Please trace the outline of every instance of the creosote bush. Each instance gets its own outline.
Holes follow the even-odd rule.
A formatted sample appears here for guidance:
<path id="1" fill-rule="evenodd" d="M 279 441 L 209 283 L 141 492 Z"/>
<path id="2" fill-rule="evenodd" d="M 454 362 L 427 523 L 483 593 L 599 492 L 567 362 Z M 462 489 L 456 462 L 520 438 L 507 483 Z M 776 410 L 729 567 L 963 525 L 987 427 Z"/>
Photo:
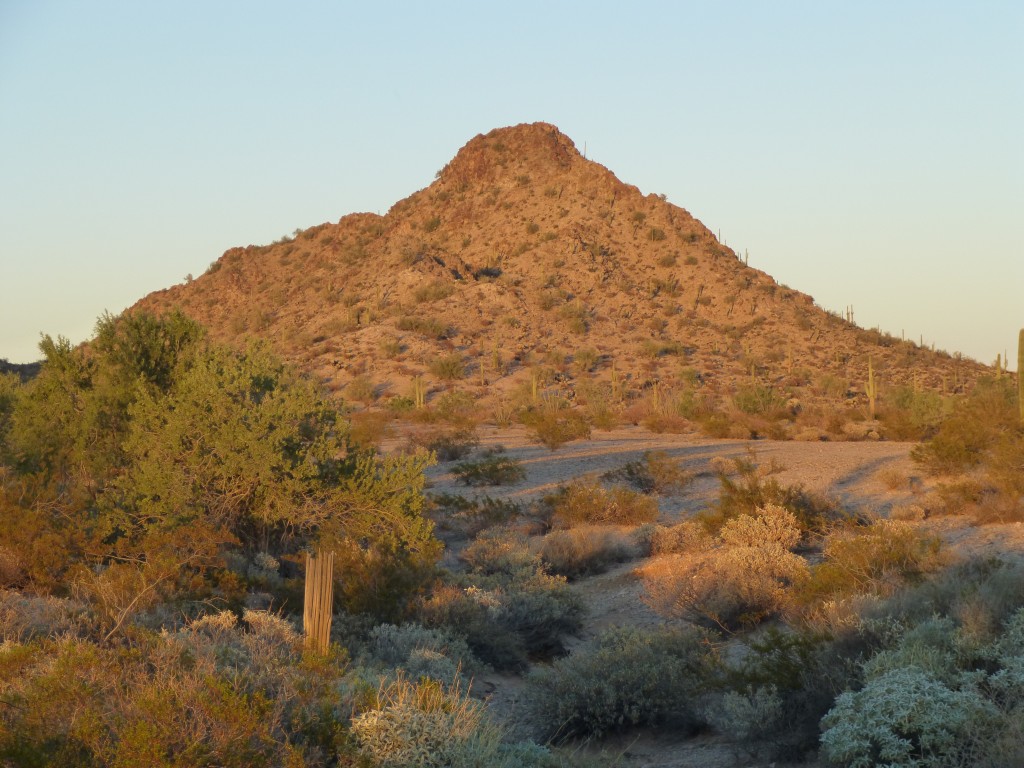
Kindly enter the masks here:
<path id="1" fill-rule="evenodd" d="M 546 667 L 537 667 L 527 678 L 531 704 L 549 739 L 600 737 L 609 733 L 643 725 L 669 725 L 675 729 L 692 730 L 700 724 L 698 696 L 705 691 L 715 671 L 717 659 L 706 635 L 695 629 L 666 627 L 647 630 L 625 627 L 606 631 L 588 647 L 584 647 Z"/>
<path id="2" fill-rule="evenodd" d="M 430 596 L 422 601 L 418 610 L 419 621 L 430 627 L 445 627 L 465 638 L 469 647 L 480 660 L 502 670 L 523 670 L 531 659 L 547 658 L 564 653 L 564 638 L 579 630 L 584 612 L 584 606 L 579 596 L 568 588 L 564 577 L 549 575 L 544 568 L 537 553 L 531 551 L 525 537 L 495 528 L 485 532 L 463 552 L 463 557 L 471 567 L 469 573 L 451 576 L 449 583 L 436 587 Z"/>
<path id="3" fill-rule="evenodd" d="M 469 535 L 475 536 L 487 528 L 506 524 L 520 514 L 522 510 L 519 504 L 513 501 L 493 498 L 487 495 L 483 495 L 471 498 L 455 494 L 430 494 L 428 498 L 428 512 L 437 524 L 450 529 L 460 530 Z"/>
<path id="4" fill-rule="evenodd" d="M 564 401 L 559 398 L 545 397 L 539 406 L 532 406 L 522 411 L 519 415 L 520 420 L 530 431 L 534 438 L 552 451 L 572 440 L 589 438 L 591 433 L 590 426 L 583 414 L 572 408 Z"/>
<path id="5" fill-rule="evenodd" d="M 637 525 L 653 522 L 658 516 L 657 502 L 652 498 L 620 486 L 606 489 L 600 486 L 574 482 L 544 497 L 541 505 L 547 509 L 552 526 L 563 528 L 586 524 Z"/>
<path id="6" fill-rule="evenodd" d="M 620 529 L 600 526 L 581 526 L 569 530 L 553 531 L 544 537 L 540 546 L 541 560 L 551 572 L 571 579 L 590 574 L 601 573 L 613 564 L 629 560 L 638 555 L 636 543 L 628 533 Z"/>
<path id="7" fill-rule="evenodd" d="M 471 486 L 483 486 L 510 485 L 519 482 L 525 478 L 526 473 L 520 462 L 503 454 L 503 449 L 488 449 L 478 460 L 459 463 L 452 467 L 452 471 L 458 481 Z"/>
<path id="8" fill-rule="evenodd" d="M 716 471 L 721 487 L 719 498 L 713 509 L 702 513 L 698 517 L 710 533 L 716 533 L 729 519 L 742 514 L 751 514 L 754 510 L 777 506 L 785 508 L 794 514 L 802 531 L 820 534 L 831 523 L 842 516 L 833 503 L 807 491 L 800 485 L 783 486 L 771 475 L 783 469 L 773 463 L 766 465 L 758 464 L 756 455 L 751 451 L 746 458 L 735 457 L 719 463 Z"/>
<path id="9" fill-rule="evenodd" d="M 799 541 L 801 534 L 793 514 L 780 507 L 770 507 L 756 511 L 756 515 L 741 515 L 728 521 L 708 549 L 683 556 L 671 555 L 657 560 L 641 569 L 648 604 L 660 614 L 670 618 L 684 618 L 731 630 L 752 625 L 784 610 L 790 602 L 790 588 L 807 580 L 808 567 L 804 559 L 788 550 Z"/>
<path id="10" fill-rule="evenodd" d="M 679 461 L 671 459 L 665 451 L 645 451 L 640 460 L 629 462 L 619 469 L 610 471 L 604 474 L 602 479 L 611 482 L 623 482 L 643 493 L 656 493 L 662 495 L 673 495 L 681 493 L 694 479 L 680 465 Z"/>

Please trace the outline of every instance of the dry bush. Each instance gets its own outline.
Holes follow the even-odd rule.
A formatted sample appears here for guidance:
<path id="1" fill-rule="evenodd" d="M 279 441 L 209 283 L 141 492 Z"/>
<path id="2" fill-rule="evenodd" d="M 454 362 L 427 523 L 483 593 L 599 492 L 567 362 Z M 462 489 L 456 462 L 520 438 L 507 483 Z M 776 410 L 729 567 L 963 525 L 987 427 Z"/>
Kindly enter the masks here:
<path id="1" fill-rule="evenodd" d="M 655 529 L 651 538 L 651 555 L 678 554 L 707 550 L 713 546 L 714 539 L 699 522 L 688 520 L 673 526 L 660 526 Z"/>
<path id="2" fill-rule="evenodd" d="M 881 470 L 877 473 L 877 477 L 882 484 L 890 491 L 895 491 L 906 490 L 909 485 L 909 478 L 905 472 L 894 468 L 889 467 Z"/>
<path id="3" fill-rule="evenodd" d="M 731 547 L 744 547 L 777 546 L 785 550 L 791 550 L 801 541 L 802 533 L 796 517 L 793 513 L 781 506 L 770 504 L 764 507 L 756 509 L 752 515 L 741 515 L 727 521 L 719 531 L 718 538 L 723 545 Z"/>
<path id="4" fill-rule="evenodd" d="M 699 514 L 699 520 L 714 534 L 731 518 L 773 506 L 783 507 L 795 515 L 801 529 L 806 532 L 821 532 L 840 515 L 835 504 L 815 494 L 809 493 L 801 485 L 783 486 L 772 475 L 782 469 L 772 461 L 768 465 L 758 463 L 756 455 L 752 451 L 746 458 L 735 457 L 712 464 L 721 485 L 720 497 L 713 509 Z"/>
<path id="5" fill-rule="evenodd" d="M 787 607 L 790 601 L 790 587 L 806 579 L 808 571 L 806 562 L 800 557 L 776 545 L 763 546 L 720 547 L 695 555 L 663 557 L 639 570 L 645 589 L 645 601 L 660 615 L 675 619 L 686 619 L 721 627 L 730 631 L 757 623 Z"/>
<path id="6" fill-rule="evenodd" d="M 632 537 L 622 529 L 596 526 L 582 526 L 569 530 L 555 531 L 546 535 L 540 544 L 540 554 L 542 561 L 551 572 L 571 579 L 602 572 L 615 563 L 623 562 L 637 556 L 637 548 Z"/>
<path id="7" fill-rule="evenodd" d="M 665 451 L 645 451 L 640 460 L 629 462 L 619 469 L 610 471 L 604 474 L 602 479 L 612 482 L 623 482 L 643 493 L 656 493 L 662 495 L 673 495 L 681 493 L 692 482 L 693 477 L 682 468 L 678 460 L 673 460 Z"/>
<path id="8" fill-rule="evenodd" d="M 564 401 L 558 398 L 546 397 L 538 407 L 532 406 L 522 411 L 519 416 L 521 422 L 530 430 L 531 436 L 551 450 L 555 450 L 564 444 L 573 440 L 589 438 L 591 433 L 590 426 L 583 414 L 572 408 Z"/>
<path id="9" fill-rule="evenodd" d="M 559 489 L 544 498 L 542 503 L 550 513 L 551 524 L 556 527 L 567 528 L 585 524 L 636 525 L 653 522 L 658 516 L 657 502 L 652 498 L 619 486 L 607 490 L 599 486 L 576 482 Z"/>
<path id="10" fill-rule="evenodd" d="M 391 417 L 388 413 L 377 411 L 364 411 L 350 414 L 350 424 L 349 439 L 354 446 L 365 449 L 376 449 L 384 438 L 391 434 Z"/>
<path id="11" fill-rule="evenodd" d="M 348 662 L 335 648 L 329 656 L 304 659 L 299 635 L 287 621 L 267 613 L 246 612 L 240 624 L 234 614 L 226 612 L 206 617 L 175 633 L 137 635 L 130 650 L 96 645 L 68 637 L 5 645 L 0 650 L 0 687 L 5 701 L 18 701 L 17 706 L 0 707 L 0 753 L 15 765 L 206 765 L 245 766 L 323 765 L 335 759 L 341 744 L 338 738 L 351 705 L 340 684 Z"/>

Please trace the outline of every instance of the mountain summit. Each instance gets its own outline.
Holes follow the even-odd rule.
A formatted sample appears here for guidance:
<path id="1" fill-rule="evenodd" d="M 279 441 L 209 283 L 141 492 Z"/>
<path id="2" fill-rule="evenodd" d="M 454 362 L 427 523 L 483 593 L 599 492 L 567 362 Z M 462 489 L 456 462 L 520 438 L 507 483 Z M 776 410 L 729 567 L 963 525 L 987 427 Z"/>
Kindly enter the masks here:
<path id="1" fill-rule="evenodd" d="M 860 407 L 869 369 L 886 384 L 949 390 L 975 378 L 984 367 L 855 324 L 816 306 L 810 296 L 775 282 L 768 274 L 748 266 L 686 210 L 622 182 L 604 166 L 583 157 L 569 138 L 551 124 L 535 123 L 493 130 L 470 140 L 426 188 L 396 203 L 384 217 L 362 212 L 304 230 L 271 245 L 230 249 L 197 280 L 149 295 L 136 306 L 158 311 L 177 306 L 209 327 L 214 338 L 236 344 L 249 335 L 267 338 L 281 354 L 340 390 L 357 378 L 364 394 L 405 395 L 417 375 L 437 390 L 457 380 L 479 399 L 500 398 L 538 377 L 570 398 L 584 381 L 611 382 L 633 392 L 652 387 L 699 386 L 707 398 L 728 398 L 737 388 L 753 383 L 785 400 L 829 398 Z"/>

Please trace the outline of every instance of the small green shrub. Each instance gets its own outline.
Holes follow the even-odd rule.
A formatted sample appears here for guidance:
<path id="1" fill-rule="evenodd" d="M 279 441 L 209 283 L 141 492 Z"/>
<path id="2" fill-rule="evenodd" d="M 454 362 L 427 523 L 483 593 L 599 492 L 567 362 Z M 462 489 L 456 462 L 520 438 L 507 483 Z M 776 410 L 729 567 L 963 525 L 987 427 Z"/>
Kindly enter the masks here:
<path id="1" fill-rule="evenodd" d="M 397 329 L 418 333 L 426 337 L 441 340 L 454 335 L 454 329 L 449 325 L 434 318 L 407 315 L 399 318 L 396 324 Z"/>
<path id="2" fill-rule="evenodd" d="M 759 415 L 771 418 L 776 418 L 783 414 L 785 407 L 785 398 L 774 390 L 771 386 L 757 383 L 753 383 L 739 386 L 733 397 L 733 403 L 741 412 L 751 415 Z"/>
<path id="3" fill-rule="evenodd" d="M 460 427 L 454 429 L 436 430 L 415 434 L 410 437 L 409 442 L 411 448 L 423 448 L 435 453 L 438 460 L 444 462 L 456 460 L 468 456 L 480 442 L 473 427 Z"/>
<path id="4" fill-rule="evenodd" d="M 679 462 L 670 458 L 665 451 L 645 451 L 640 460 L 629 462 L 619 469 L 604 473 L 603 479 L 613 482 L 624 482 L 640 492 L 648 494 L 655 493 L 662 495 L 674 495 L 682 492 L 693 480 L 692 476 L 683 470 Z"/>
<path id="5" fill-rule="evenodd" d="M 431 373 L 439 379 L 447 381 L 459 380 L 465 377 L 465 362 L 462 356 L 457 353 L 452 353 L 435 357 L 428 362 L 428 368 Z"/>
<path id="6" fill-rule="evenodd" d="M 578 631 L 585 610 L 581 598 L 569 588 L 564 578 L 548 574 L 522 534 L 500 529 L 492 529 L 481 534 L 463 553 L 462 557 L 470 566 L 469 573 L 452 578 L 454 582 L 436 588 L 430 598 L 422 602 L 419 612 L 423 623 L 433 627 L 447 627 L 464 637 L 473 653 L 484 662 L 503 670 L 524 669 L 531 658 L 547 658 L 564 653 L 564 637 Z"/>
<path id="7" fill-rule="evenodd" d="M 452 471 L 458 481 L 471 486 L 485 486 L 508 485 L 514 484 L 525 479 L 526 473 L 521 463 L 497 450 L 493 449 L 484 453 L 482 457 L 475 461 L 459 463 L 452 467 Z"/>
<path id="8" fill-rule="evenodd" d="M 506 524 L 521 513 L 521 506 L 512 500 L 496 499 L 486 495 L 470 498 L 453 494 L 432 494 L 428 498 L 432 515 L 436 522 L 446 527 L 460 530 L 473 537 L 483 530 L 495 526 Z"/>
<path id="9" fill-rule="evenodd" d="M 414 291 L 414 298 L 417 303 L 428 303 L 446 298 L 454 292 L 454 288 L 450 283 L 439 280 L 435 280 L 426 285 L 421 286 Z"/>
<path id="10" fill-rule="evenodd" d="M 352 379 L 345 387 L 345 394 L 347 398 L 355 401 L 367 403 L 373 402 L 377 397 L 376 385 L 367 375 L 359 375 Z"/>
<path id="11" fill-rule="evenodd" d="M 767 467 L 758 464 L 754 453 L 745 458 L 735 457 L 725 462 L 720 463 L 716 471 L 721 487 L 719 498 L 713 509 L 702 513 L 697 517 L 711 533 L 716 533 L 730 519 L 741 514 L 749 514 L 758 509 L 777 506 L 787 509 L 795 515 L 801 528 L 808 532 L 821 532 L 841 515 L 833 504 L 825 499 L 805 491 L 801 485 L 783 486 L 773 477 L 764 475 L 781 470 L 777 465 L 771 464 Z"/>
<path id="12" fill-rule="evenodd" d="M 1019 422 L 1013 389 L 1009 377 L 999 380 L 981 380 L 968 398 L 957 403 L 951 414 L 941 423 L 930 441 L 913 449 L 911 457 L 932 474 L 953 474 L 970 470 L 982 464 L 985 460 L 991 447 L 998 442 L 999 437 L 1018 428 Z"/>
<path id="13" fill-rule="evenodd" d="M 551 450 L 555 450 L 559 447 L 572 440 L 589 438 L 591 433 L 589 424 L 583 414 L 571 408 L 564 401 L 554 398 L 545 398 L 539 407 L 531 407 L 521 412 L 519 417 L 521 422 L 528 427 L 535 439 Z"/>
<path id="14" fill-rule="evenodd" d="M 947 561 L 941 546 L 941 540 L 934 536 L 923 535 L 909 523 L 892 520 L 880 520 L 868 526 L 846 526 L 835 531 L 826 539 L 823 552 L 823 561 L 814 568 L 810 578 L 802 587 L 799 600 L 805 604 L 812 604 L 828 599 L 859 594 L 890 594 L 902 583 L 918 580 L 925 574 L 938 570 Z"/>
<path id="15" fill-rule="evenodd" d="M 547 667 L 535 669 L 527 678 L 531 704 L 539 720 L 547 726 L 547 737 L 558 740 L 574 737 L 601 737 L 612 732 L 638 726 L 667 724 L 685 731 L 700 724 L 696 698 L 703 692 L 715 669 L 717 661 L 707 637 L 698 630 L 666 628 L 645 631 L 633 628 L 620 628 L 606 631 L 589 648 L 581 649 Z"/>
<path id="16" fill-rule="evenodd" d="M 653 522 L 658 516 L 657 502 L 652 498 L 620 486 L 605 489 L 599 486 L 574 482 L 545 497 L 542 502 L 549 512 L 552 525 L 563 528 L 569 528 L 584 524 L 637 525 Z"/>
<path id="17" fill-rule="evenodd" d="M 469 673 L 480 667 L 479 661 L 474 657 L 463 639 L 445 630 L 426 628 L 413 622 L 401 625 L 380 624 L 370 632 L 367 650 L 371 661 L 383 665 L 387 668 L 403 671 L 415 679 L 426 677 L 442 682 L 450 682 L 463 673 Z"/>

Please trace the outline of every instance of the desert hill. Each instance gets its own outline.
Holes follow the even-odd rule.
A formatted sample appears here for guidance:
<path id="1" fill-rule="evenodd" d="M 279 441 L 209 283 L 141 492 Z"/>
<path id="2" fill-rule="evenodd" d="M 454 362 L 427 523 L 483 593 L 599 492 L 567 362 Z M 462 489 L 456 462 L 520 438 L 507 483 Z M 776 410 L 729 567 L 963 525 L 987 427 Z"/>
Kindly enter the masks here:
<path id="1" fill-rule="evenodd" d="M 572 141 L 552 125 L 538 123 L 498 129 L 471 139 L 426 188 L 396 203 L 385 216 L 359 213 L 301 231 L 272 245 L 230 249 L 199 278 L 146 297 L 136 306 L 161 311 L 177 306 L 209 327 L 215 339 L 239 344 L 247 335 L 268 338 L 277 351 L 340 390 L 349 385 L 350 400 L 409 395 L 412 381 L 420 375 L 432 394 L 455 381 L 485 403 L 538 383 L 572 396 L 583 381 L 599 381 L 629 393 L 652 387 L 697 386 L 709 397 L 722 398 L 749 382 L 775 391 L 782 400 L 830 401 L 863 408 L 869 361 L 882 384 L 950 391 L 970 384 L 985 367 L 875 330 L 866 330 L 816 306 L 812 298 L 747 265 L 686 210 L 620 181 L 605 167 L 580 155 Z"/>

